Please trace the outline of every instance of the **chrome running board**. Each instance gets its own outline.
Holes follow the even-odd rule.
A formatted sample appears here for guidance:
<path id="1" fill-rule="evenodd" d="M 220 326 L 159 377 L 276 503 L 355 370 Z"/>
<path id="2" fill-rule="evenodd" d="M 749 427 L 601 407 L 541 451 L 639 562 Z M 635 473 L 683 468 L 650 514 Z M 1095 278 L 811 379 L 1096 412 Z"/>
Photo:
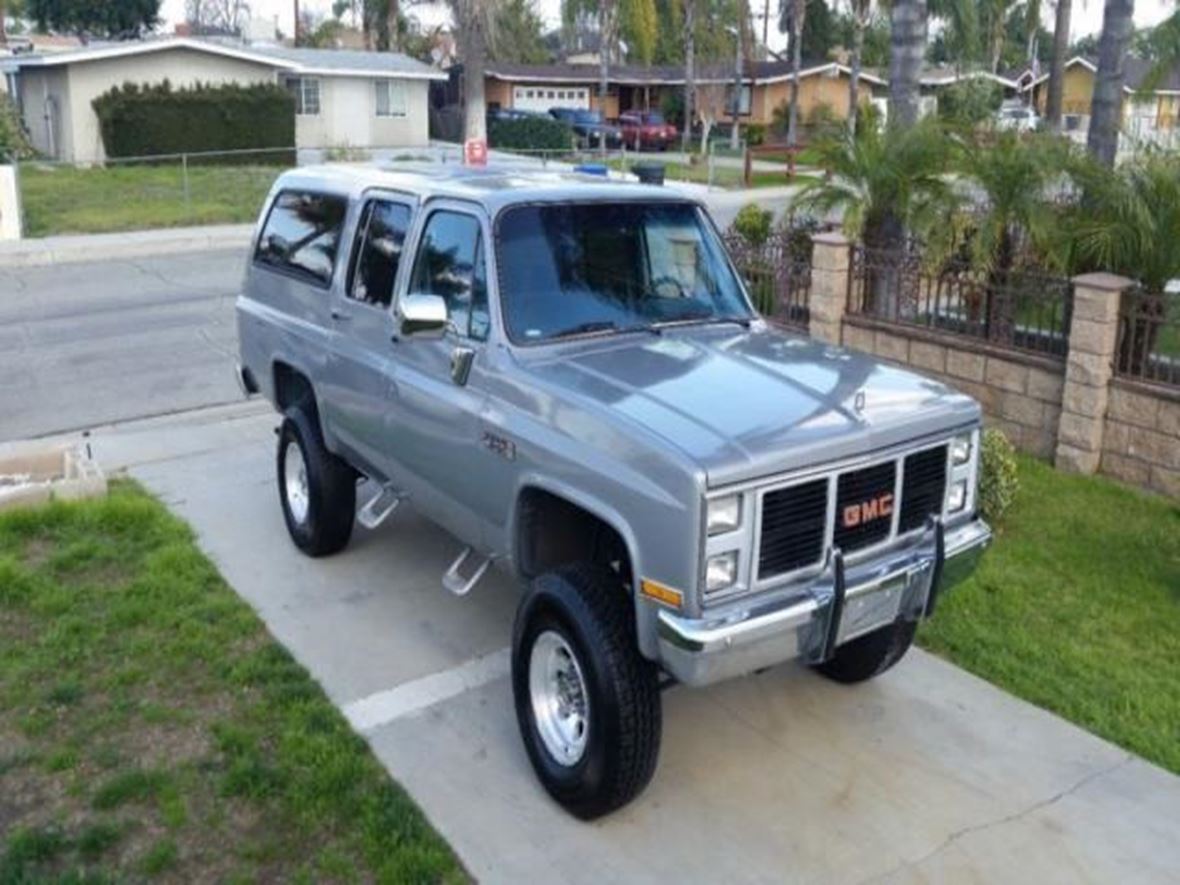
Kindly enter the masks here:
<path id="1" fill-rule="evenodd" d="M 365 528 L 371 531 L 377 529 L 397 508 L 401 502 L 403 497 L 399 491 L 390 486 L 383 486 L 378 491 L 362 508 L 357 515 L 357 521 Z"/>
<path id="2" fill-rule="evenodd" d="M 492 562 L 492 557 L 476 554 L 472 547 L 467 547 L 459 555 L 444 575 L 442 581 L 443 587 L 453 594 L 460 597 L 467 595 L 484 576 Z M 475 563 L 473 571 L 468 575 L 463 575 L 463 568 L 469 558 L 474 556 Z"/>

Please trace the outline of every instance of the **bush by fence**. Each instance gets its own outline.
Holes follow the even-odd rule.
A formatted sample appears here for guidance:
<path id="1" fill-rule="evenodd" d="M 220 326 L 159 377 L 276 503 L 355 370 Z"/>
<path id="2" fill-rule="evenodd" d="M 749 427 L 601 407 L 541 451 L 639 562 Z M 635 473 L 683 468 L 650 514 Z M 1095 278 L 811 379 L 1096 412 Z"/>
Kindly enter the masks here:
<path id="1" fill-rule="evenodd" d="M 141 86 L 130 83 L 114 88 L 93 101 L 107 156 L 112 158 L 292 147 L 295 142 L 294 98 L 282 87 L 270 84 L 205 86 L 177 89 L 165 81 L 159 85 Z M 288 153 L 273 151 L 258 155 L 257 163 L 288 164 L 294 163 L 294 150 Z"/>
<path id="2" fill-rule="evenodd" d="M 489 145 L 494 148 L 505 150 L 569 150 L 572 145 L 571 131 L 567 125 L 555 119 L 542 117 L 514 119 L 492 119 L 488 127 Z"/>
<path id="3" fill-rule="evenodd" d="M 19 114 L 15 106 L 7 95 L 0 93 L 0 163 L 8 161 L 22 159 L 32 156 L 32 150 L 22 129 Z"/>

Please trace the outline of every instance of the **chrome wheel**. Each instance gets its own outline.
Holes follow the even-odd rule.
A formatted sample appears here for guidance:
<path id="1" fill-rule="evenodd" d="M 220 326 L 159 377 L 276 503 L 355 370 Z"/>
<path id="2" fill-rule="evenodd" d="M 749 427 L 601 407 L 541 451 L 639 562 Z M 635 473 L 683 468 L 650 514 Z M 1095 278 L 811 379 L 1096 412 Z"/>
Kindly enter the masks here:
<path id="1" fill-rule="evenodd" d="M 291 516 L 295 523 L 301 526 L 306 523 L 310 506 L 310 502 L 306 464 L 300 447 L 295 440 L 289 440 L 284 453 L 284 480 L 287 505 Z"/>
<path id="2" fill-rule="evenodd" d="M 547 630 L 536 637 L 531 651 L 529 667 L 529 685 L 532 711 L 537 730 L 550 756 L 558 763 L 566 767 L 576 765 L 585 753 L 589 730 L 589 706 L 585 682 L 578 660 L 566 640 L 555 631 Z"/>

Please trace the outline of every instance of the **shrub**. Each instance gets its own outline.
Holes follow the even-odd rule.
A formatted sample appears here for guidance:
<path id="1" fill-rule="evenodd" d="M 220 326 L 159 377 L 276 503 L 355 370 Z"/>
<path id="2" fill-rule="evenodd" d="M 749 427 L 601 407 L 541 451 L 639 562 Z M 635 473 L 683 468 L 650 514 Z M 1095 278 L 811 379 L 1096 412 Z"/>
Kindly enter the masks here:
<path id="1" fill-rule="evenodd" d="M 765 244 L 770 235 L 773 222 L 773 213 L 753 203 L 744 206 L 737 214 L 733 222 L 733 230 L 750 246 L 759 247 Z"/>
<path id="2" fill-rule="evenodd" d="M 294 99 L 285 88 L 273 84 L 198 86 L 176 89 L 167 81 L 153 85 L 128 84 L 113 88 L 91 102 L 99 120 L 105 152 L 110 157 L 131 157 L 167 154 L 293 148 L 295 141 Z M 237 164 L 277 163 L 289 164 L 294 161 L 293 150 L 223 157 L 215 161 Z"/>
<path id="3" fill-rule="evenodd" d="M 752 147 L 756 147 L 765 143 L 767 128 L 765 124 L 757 123 L 751 123 L 746 125 L 745 130 L 746 141 L 748 146 Z"/>
<path id="4" fill-rule="evenodd" d="M 6 94 L 0 94 L 0 162 L 16 159 L 25 159 L 31 157 L 33 152 L 22 127 L 19 115 L 15 106 Z"/>
<path id="5" fill-rule="evenodd" d="M 945 121 L 964 126 L 972 127 L 991 120 L 1000 108 L 1003 100 L 1003 91 L 1000 85 L 991 81 L 976 78 L 962 80 L 946 88 L 939 97 L 937 107 L 939 117 Z"/>
<path id="6" fill-rule="evenodd" d="M 980 508 L 985 519 L 994 524 L 999 523 L 1013 502 L 1019 490 L 1019 484 L 1014 448 L 1005 435 L 997 429 L 989 428 L 983 432 L 981 457 Z"/>
<path id="7" fill-rule="evenodd" d="M 540 150 L 567 151 L 571 149 L 572 141 L 571 130 L 566 124 L 551 118 L 540 116 L 518 119 L 494 119 L 489 121 L 488 134 L 490 147 L 508 150 Z"/>

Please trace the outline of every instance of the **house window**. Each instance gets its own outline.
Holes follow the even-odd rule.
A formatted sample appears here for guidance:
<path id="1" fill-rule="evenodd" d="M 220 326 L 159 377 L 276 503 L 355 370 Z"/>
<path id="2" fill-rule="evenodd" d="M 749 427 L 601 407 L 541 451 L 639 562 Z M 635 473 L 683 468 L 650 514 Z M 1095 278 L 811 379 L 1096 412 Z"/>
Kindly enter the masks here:
<path id="1" fill-rule="evenodd" d="M 317 78 L 299 77 L 287 79 L 286 86 L 295 98 L 295 111 L 297 116 L 316 116 L 320 114 L 320 82 Z"/>
<path id="2" fill-rule="evenodd" d="M 404 82 L 397 80 L 384 80 L 375 82 L 376 92 L 376 116 L 381 117 L 405 117 L 407 113 L 407 96 Z"/>

